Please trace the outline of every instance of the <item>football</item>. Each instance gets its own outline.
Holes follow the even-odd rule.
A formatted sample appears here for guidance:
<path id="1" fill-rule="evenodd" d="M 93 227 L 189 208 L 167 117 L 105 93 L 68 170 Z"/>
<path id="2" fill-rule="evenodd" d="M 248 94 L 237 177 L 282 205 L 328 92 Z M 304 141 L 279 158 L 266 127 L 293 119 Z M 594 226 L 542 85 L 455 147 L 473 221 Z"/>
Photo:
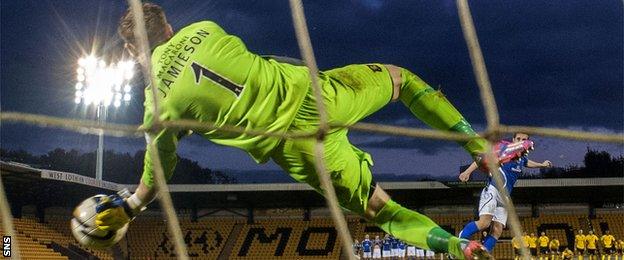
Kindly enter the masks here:
<path id="1" fill-rule="evenodd" d="M 94 249 L 103 249 L 110 248 L 122 239 L 127 231 L 128 224 L 124 225 L 121 229 L 114 231 L 105 231 L 98 228 L 95 223 L 97 213 L 96 212 L 96 207 L 100 200 L 107 196 L 102 194 L 96 195 L 89 198 L 80 203 L 73 211 L 73 217 L 71 221 L 71 227 L 72 233 L 75 238 L 81 245 Z"/>

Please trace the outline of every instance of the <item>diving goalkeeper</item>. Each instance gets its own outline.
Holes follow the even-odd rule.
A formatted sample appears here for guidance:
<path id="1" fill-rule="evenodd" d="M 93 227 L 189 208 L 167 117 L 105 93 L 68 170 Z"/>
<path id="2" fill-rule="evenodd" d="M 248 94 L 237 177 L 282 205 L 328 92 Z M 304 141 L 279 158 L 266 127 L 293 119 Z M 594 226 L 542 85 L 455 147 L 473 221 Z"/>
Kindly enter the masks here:
<path id="1" fill-rule="evenodd" d="M 152 127 L 156 117 L 162 121 L 186 119 L 202 122 L 214 122 L 216 126 L 233 125 L 249 129 L 259 129 L 273 133 L 298 132 L 315 132 L 319 126 L 319 116 L 307 67 L 281 62 L 273 58 L 266 58 L 250 52 L 239 38 L 229 34 L 214 22 L 204 21 L 191 24 L 174 33 L 161 7 L 146 2 L 143 7 L 155 78 L 153 85 L 146 88 L 144 127 Z M 445 231 L 427 217 L 397 204 L 373 181 L 369 167 L 373 163 L 370 155 L 349 143 L 346 128 L 333 128 L 324 138 L 324 158 L 341 206 L 364 217 L 395 237 L 421 248 L 438 252 L 447 252 L 457 258 L 485 259 L 489 256 L 479 243 L 458 238 Z M 440 92 L 434 90 L 410 71 L 396 66 L 374 63 L 348 66 L 320 72 L 318 76 L 329 124 L 350 126 L 373 113 L 392 101 L 400 100 L 418 118 L 433 128 L 477 136 L 470 125 Z M 323 195 L 314 166 L 314 139 L 288 139 L 229 132 L 218 130 L 204 131 L 197 129 L 189 129 L 215 143 L 240 148 L 248 153 L 260 164 L 272 159 L 296 181 L 307 183 Z M 97 225 L 104 230 L 116 230 L 130 221 L 155 197 L 153 164 L 148 145 L 141 181 L 134 194 L 126 200 L 114 195 L 105 203 L 98 206 Z M 161 160 L 166 177 L 170 179 L 176 164 L 176 146 L 186 131 L 166 128 L 148 134 L 148 139 L 154 143 Z M 120 20 L 118 31 L 125 42 L 126 49 L 133 55 L 138 54 L 134 30 L 133 14 L 128 10 Z M 475 159 L 485 152 L 487 143 L 484 139 L 475 138 L 459 144 Z M 153 114 L 153 97 L 151 88 L 157 88 L 159 109 L 159 114 Z"/>

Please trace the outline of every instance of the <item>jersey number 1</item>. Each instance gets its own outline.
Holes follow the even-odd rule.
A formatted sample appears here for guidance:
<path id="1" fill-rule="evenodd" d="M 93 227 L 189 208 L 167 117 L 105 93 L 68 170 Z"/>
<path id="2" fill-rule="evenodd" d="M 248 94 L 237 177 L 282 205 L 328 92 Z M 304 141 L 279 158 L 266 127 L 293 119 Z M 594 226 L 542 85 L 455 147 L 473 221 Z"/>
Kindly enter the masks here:
<path id="1" fill-rule="evenodd" d="M 210 70 L 195 62 L 192 62 L 191 66 L 195 76 L 195 83 L 199 85 L 202 76 L 207 78 L 217 84 L 234 93 L 238 98 L 243 90 L 243 87 L 220 75 Z"/>

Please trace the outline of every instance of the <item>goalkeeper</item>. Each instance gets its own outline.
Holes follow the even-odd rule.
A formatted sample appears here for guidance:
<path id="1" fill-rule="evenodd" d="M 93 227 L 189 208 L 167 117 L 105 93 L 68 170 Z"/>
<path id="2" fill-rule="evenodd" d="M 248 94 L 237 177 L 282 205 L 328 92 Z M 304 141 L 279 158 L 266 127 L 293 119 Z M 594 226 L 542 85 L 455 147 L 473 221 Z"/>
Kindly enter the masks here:
<path id="1" fill-rule="evenodd" d="M 307 68 L 251 53 L 238 37 L 228 34 L 215 22 L 204 21 L 191 24 L 174 33 L 161 7 L 146 2 L 143 6 L 155 80 L 146 90 L 144 127 L 153 127 L 156 116 L 161 121 L 185 119 L 201 122 L 214 122 L 215 126 L 234 125 L 248 129 L 257 129 L 279 134 L 287 132 L 315 132 L 319 126 L 319 115 Z M 427 217 L 397 204 L 373 181 L 369 167 L 373 164 L 370 155 L 349 143 L 346 128 L 331 128 L 323 140 L 326 165 L 341 206 L 364 217 L 395 237 L 421 248 L 438 252 L 447 252 L 457 258 L 482 259 L 489 257 L 481 244 L 452 236 Z M 417 118 L 434 128 L 476 136 L 470 125 L 440 92 L 434 90 L 410 71 L 396 66 L 380 64 L 349 65 L 319 73 L 321 91 L 330 124 L 349 126 L 368 116 L 392 101 L 401 100 Z M 314 139 L 287 139 L 214 130 L 189 129 L 215 143 L 240 148 L 248 153 L 260 164 L 272 159 L 296 181 L 307 183 L 323 195 L 314 166 Z M 102 230 L 114 230 L 126 224 L 155 197 L 153 162 L 149 154 L 155 152 L 159 154 L 166 177 L 170 178 L 176 164 L 176 147 L 185 132 L 178 129 L 165 128 L 148 134 L 148 141 L 154 142 L 157 152 L 148 146 L 141 181 L 135 193 L 126 200 L 111 196 L 113 203 L 98 207 L 97 224 Z M 138 54 L 134 30 L 133 14 L 128 10 L 121 19 L 118 29 L 128 51 L 134 55 Z M 479 137 L 459 144 L 475 159 L 485 151 L 486 141 Z M 157 88 L 159 114 L 154 114 L 152 88 Z"/>

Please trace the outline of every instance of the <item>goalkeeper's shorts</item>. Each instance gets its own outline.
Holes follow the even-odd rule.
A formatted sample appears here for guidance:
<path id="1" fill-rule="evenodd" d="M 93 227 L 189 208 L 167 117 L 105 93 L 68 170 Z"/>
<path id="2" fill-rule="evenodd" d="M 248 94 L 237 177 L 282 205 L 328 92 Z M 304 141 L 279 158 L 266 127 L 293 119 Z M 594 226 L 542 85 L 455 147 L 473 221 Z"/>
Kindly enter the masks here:
<path id="1" fill-rule="evenodd" d="M 332 125 L 350 126 L 378 110 L 390 102 L 393 94 L 393 85 L 391 77 L 386 67 L 381 64 L 368 64 L 364 65 L 352 65 L 320 73 L 320 81 L 323 100 L 327 113 L 328 122 Z M 352 145 L 347 138 L 348 128 L 331 128 L 324 140 L 324 156 L 327 171 L 330 175 L 341 206 L 356 213 L 361 214 L 365 212 L 372 181 L 372 177 L 369 167 L 373 163 L 370 155 Z M 314 167 L 315 163 L 314 150 L 316 139 L 284 139 L 272 153 L 273 160 L 285 170 L 297 181 L 308 183 L 318 192 L 323 193 Z M 313 132 L 317 130 L 319 125 L 319 113 L 311 87 L 289 130 L 300 132 Z"/>

